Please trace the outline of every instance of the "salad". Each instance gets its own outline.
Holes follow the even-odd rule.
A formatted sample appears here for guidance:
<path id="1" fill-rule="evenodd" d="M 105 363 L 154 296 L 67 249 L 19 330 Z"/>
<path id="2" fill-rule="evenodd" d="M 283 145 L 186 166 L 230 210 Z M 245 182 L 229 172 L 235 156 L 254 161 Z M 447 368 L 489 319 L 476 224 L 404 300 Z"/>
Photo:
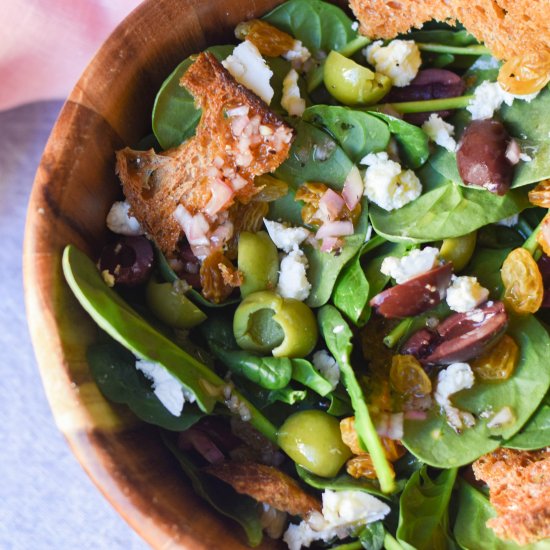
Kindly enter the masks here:
<path id="1" fill-rule="evenodd" d="M 199 494 L 220 513 L 236 521 L 250 546 L 260 545 L 263 536 L 283 539 L 291 550 L 307 547 L 352 549 L 549 548 L 550 385 L 548 316 L 550 277 L 550 90 L 544 78 L 518 96 L 506 91 L 497 80 L 501 64 L 463 28 L 432 23 L 389 41 L 372 40 L 357 33 L 359 25 L 334 5 L 317 0 L 288 0 L 260 19 L 242 22 L 235 30 L 237 44 L 213 46 L 182 61 L 159 89 L 152 112 L 152 133 L 136 146 L 115 153 L 124 197 L 113 205 L 106 220 L 111 235 L 99 258 L 90 258 L 70 244 L 62 257 L 65 276 L 80 303 L 104 331 L 88 351 L 89 367 L 105 397 L 128 406 L 139 418 L 155 426 Z"/>

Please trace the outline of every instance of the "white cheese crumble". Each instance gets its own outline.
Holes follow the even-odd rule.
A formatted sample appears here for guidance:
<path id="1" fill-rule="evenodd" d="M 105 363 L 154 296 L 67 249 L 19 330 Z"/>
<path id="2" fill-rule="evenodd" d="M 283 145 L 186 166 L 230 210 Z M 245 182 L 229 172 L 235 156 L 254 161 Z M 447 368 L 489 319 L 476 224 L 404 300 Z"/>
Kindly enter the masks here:
<path id="1" fill-rule="evenodd" d="M 465 426 L 470 427 L 475 424 L 475 420 L 472 414 L 460 410 L 451 403 L 450 398 L 452 395 L 462 390 L 471 388 L 474 383 L 474 375 L 470 366 L 466 363 L 453 363 L 438 373 L 436 392 L 435 391 L 434 397 L 436 401 L 442 408 L 447 416 L 447 420 L 450 426 L 457 431 L 461 430 Z"/>
<path id="2" fill-rule="evenodd" d="M 332 385 L 332 389 L 334 390 L 338 384 L 340 379 L 340 370 L 337 362 L 332 355 L 331 355 L 325 350 L 320 350 L 315 352 L 312 358 L 313 367 Z"/>
<path id="3" fill-rule="evenodd" d="M 154 393 L 164 406 L 172 415 L 177 416 L 181 414 L 185 402 L 193 403 L 195 400 L 195 396 L 183 386 L 179 380 L 168 371 L 165 367 L 158 363 L 142 359 L 136 359 L 136 369 L 140 370 L 152 383 Z"/>
<path id="4" fill-rule="evenodd" d="M 308 265 L 308 261 L 304 253 L 300 249 L 296 248 L 283 257 L 280 266 L 279 278 L 277 288 L 277 293 L 284 298 L 292 298 L 301 301 L 305 300 L 309 295 L 311 289 L 311 285 L 307 278 L 306 273 Z"/>
<path id="5" fill-rule="evenodd" d="M 444 121 L 437 113 L 432 113 L 427 121 L 424 122 L 421 129 L 426 133 L 431 140 L 451 152 L 455 151 L 457 147 L 457 143 L 453 137 L 455 129 L 453 125 Z"/>
<path id="6" fill-rule="evenodd" d="M 495 111 L 499 109 L 503 103 L 510 107 L 515 99 L 519 99 L 524 101 L 531 102 L 538 94 L 538 92 L 532 94 L 520 95 L 515 95 L 505 91 L 498 82 L 492 82 L 484 81 L 474 90 L 474 96 L 470 101 L 467 109 L 471 114 L 473 120 L 486 119 L 492 117 Z"/>
<path id="7" fill-rule="evenodd" d="M 269 105 L 274 94 L 274 90 L 270 84 L 270 80 L 273 74 L 271 70 L 257 48 L 252 42 L 246 40 L 234 48 L 232 53 L 221 63 L 238 82 L 253 92 Z"/>
<path id="8" fill-rule="evenodd" d="M 370 153 L 359 162 L 368 166 L 364 176 L 364 193 L 368 199 L 387 211 L 391 211 L 402 207 L 420 196 L 422 189 L 420 181 L 412 170 L 403 170 L 400 164 L 390 159 L 386 152 Z"/>
<path id="9" fill-rule="evenodd" d="M 355 533 L 361 526 L 383 519 L 390 511 L 389 506 L 366 492 L 353 490 L 339 491 L 325 490 L 322 495 L 323 505 L 322 514 L 318 512 L 312 512 L 308 518 L 299 524 L 291 524 L 283 537 L 290 550 L 298 550 L 303 547 L 309 547 L 313 541 L 320 540 L 327 542 L 335 537 L 343 539 Z"/>
<path id="10" fill-rule="evenodd" d="M 508 406 L 505 406 L 496 413 L 487 423 L 487 428 L 492 429 L 496 429 L 501 427 L 501 426 L 513 423 L 516 419 L 512 409 Z"/>
<path id="11" fill-rule="evenodd" d="M 417 74 L 422 62 L 419 48 L 414 41 L 397 39 L 391 41 L 385 47 L 381 40 L 376 41 L 363 50 L 364 53 L 369 63 L 374 66 L 377 72 L 384 74 L 392 79 L 394 87 L 403 87 L 409 85 Z"/>
<path id="12" fill-rule="evenodd" d="M 295 69 L 291 69 L 285 77 L 283 81 L 281 105 L 291 116 L 302 116 L 307 104 L 304 99 L 300 97 L 300 90 L 298 84 L 298 74 Z"/>
<path id="13" fill-rule="evenodd" d="M 449 307 L 454 311 L 462 313 L 468 312 L 473 310 L 488 299 L 490 291 L 479 284 L 476 277 L 466 276 L 453 276 L 451 285 L 447 288 L 446 300 Z"/>
<path id="14" fill-rule="evenodd" d="M 262 509 L 260 518 L 260 522 L 263 530 L 271 539 L 278 539 L 282 536 L 287 520 L 287 514 L 265 503 L 262 503 Z"/>
<path id="15" fill-rule="evenodd" d="M 130 204 L 125 201 L 116 201 L 112 206 L 106 218 L 106 225 L 114 233 L 127 236 L 137 236 L 145 234 L 137 219 L 129 214 Z"/>
<path id="16" fill-rule="evenodd" d="M 357 31 L 359 28 L 359 23 L 358 21 L 354 21 L 351 26 L 351 29 L 355 31 Z"/>
<path id="17" fill-rule="evenodd" d="M 287 253 L 294 249 L 297 249 L 308 237 L 311 233 L 306 228 L 300 227 L 290 227 L 280 223 L 263 218 L 264 224 L 271 239 L 277 248 Z"/>
<path id="18" fill-rule="evenodd" d="M 513 227 L 518 224 L 519 219 L 519 215 L 515 214 L 507 218 L 505 218 L 497 222 L 497 225 L 499 225 L 507 227 Z"/>
<path id="19" fill-rule="evenodd" d="M 384 259 L 381 266 L 381 273 L 389 276 L 394 279 L 396 283 L 400 284 L 430 270 L 438 264 L 439 250 L 433 247 L 426 247 L 422 249 L 415 249 L 409 252 L 409 254 L 400 258 L 398 257 L 389 256 Z"/>
<path id="20" fill-rule="evenodd" d="M 293 44 L 293 48 L 282 54 L 282 57 L 288 61 L 292 62 L 293 66 L 299 67 L 311 58 L 311 54 L 307 47 L 306 48 L 300 40 L 295 40 Z"/>

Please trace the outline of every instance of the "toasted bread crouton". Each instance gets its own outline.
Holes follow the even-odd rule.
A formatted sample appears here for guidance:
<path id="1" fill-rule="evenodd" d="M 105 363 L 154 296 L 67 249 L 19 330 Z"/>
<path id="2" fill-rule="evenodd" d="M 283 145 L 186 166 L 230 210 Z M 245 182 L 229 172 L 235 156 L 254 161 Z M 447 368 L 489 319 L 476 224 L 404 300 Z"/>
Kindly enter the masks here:
<path id="1" fill-rule="evenodd" d="M 363 34 L 371 38 L 392 38 L 413 28 L 420 28 L 422 24 L 432 19 L 452 24 L 458 19 L 468 31 L 489 48 L 494 56 L 500 59 L 508 60 L 534 52 L 550 52 L 550 29 L 549 0 L 350 0 L 350 4 L 361 25 L 360 29 Z"/>
<path id="2" fill-rule="evenodd" d="M 319 500 L 304 491 L 295 480 L 272 466 L 251 462 L 240 462 L 233 461 L 212 465 L 206 468 L 206 472 L 218 478 L 231 485 L 237 492 L 248 495 L 260 502 L 268 504 L 278 510 L 287 512 L 292 515 L 297 515 L 303 518 L 307 517 L 312 511 L 321 511 L 321 504 Z"/>
<path id="3" fill-rule="evenodd" d="M 550 449 L 534 451 L 523 451 L 501 448 L 492 453 L 485 455 L 473 463 L 472 467 L 476 478 L 488 484 L 490 489 L 490 500 L 497 513 L 496 517 L 489 520 L 487 524 L 501 539 L 510 539 L 521 545 L 550 537 Z"/>
<path id="4" fill-rule="evenodd" d="M 350 0 L 350 5 L 360 24 L 360 32 L 371 38 L 377 38 L 390 39 L 401 33 L 405 33 L 412 28 L 419 28 L 426 22 L 432 19 L 443 21 L 452 19 L 448 4 L 445 0 Z"/>
<path id="5" fill-rule="evenodd" d="M 142 152 L 127 148 L 117 152 L 117 171 L 132 213 L 166 255 L 172 257 L 184 233 L 197 256 L 206 257 L 212 249 L 221 247 L 232 236 L 227 211 L 236 201 L 245 204 L 260 190 L 254 185 L 254 177 L 275 170 L 288 156 L 293 130 L 254 94 L 236 82 L 211 53 L 201 53 L 183 76 L 181 82 L 194 96 L 197 104 L 203 111 L 195 136 L 173 149 L 157 155 L 153 150 Z M 216 234 L 216 229 L 225 224 L 224 230 Z"/>

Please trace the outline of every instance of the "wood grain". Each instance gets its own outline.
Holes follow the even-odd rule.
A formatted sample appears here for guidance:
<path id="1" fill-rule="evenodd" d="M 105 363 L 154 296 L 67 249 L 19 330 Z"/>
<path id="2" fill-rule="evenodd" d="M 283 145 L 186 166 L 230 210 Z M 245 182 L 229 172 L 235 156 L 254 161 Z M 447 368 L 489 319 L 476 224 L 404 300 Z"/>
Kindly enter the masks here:
<path id="1" fill-rule="evenodd" d="M 35 180 L 28 211 L 24 250 L 24 281 L 27 313 L 34 347 L 44 385 L 56 422 L 80 462 L 100 490 L 132 527 L 155 549 L 246 549 L 241 531 L 235 524 L 219 516 L 195 494 L 162 444 L 155 430 L 139 422 L 124 408 L 107 403 L 91 379 L 85 356 L 86 347 L 96 338 L 97 328 L 76 302 L 62 276 L 60 259 L 65 244 L 73 243 L 91 255 L 96 255 L 105 239 L 105 217 L 112 203 L 120 193 L 120 186 L 114 174 L 114 151 L 126 145 L 133 145 L 150 131 L 150 115 L 155 94 L 163 81 L 181 60 L 211 44 L 225 43 L 231 40 L 234 27 L 239 21 L 259 16 L 281 2 L 277 0 L 147 0 L 124 20 L 102 47 L 79 80 L 63 108 L 45 149 Z M 267 540 L 261 548 L 283 548 L 283 544 Z"/>

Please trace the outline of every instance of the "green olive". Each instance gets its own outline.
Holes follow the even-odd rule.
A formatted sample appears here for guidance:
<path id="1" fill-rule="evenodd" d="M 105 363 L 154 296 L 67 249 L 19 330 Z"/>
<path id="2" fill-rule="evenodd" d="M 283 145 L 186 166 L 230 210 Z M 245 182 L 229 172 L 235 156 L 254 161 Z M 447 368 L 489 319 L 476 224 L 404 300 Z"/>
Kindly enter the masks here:
<path id="1" fill-rule="evenodd" d="M 262 231 L 256 233 L 246 232 L 241 232 L 239 237 L 238 248 L 238 267 L 244 277 L 243 283 L 240 287 L 241 295 L 245 297 L 254 292 L 271 289 L 275 288 L 277 282 L 279 262 L 277 248 L 266 232 Z"/>
<path id="2" fill-rule="evenodd" d="M 391 79 L 385 75 L 374 72 L 335 51 L 331 51 L 326 60 L 324 68 L 324 81 L 326 88 L 331 95 L 343 104 L 352 106 L 373 104 L 381 100 L 390 90 L 392 83 Z"/>
<path id="3" fill-rule="evenodd" d="M 159 320 L 172 327 L 182 329 L 187 329 L 195 326 L 206 320 L 207 316 L 192 302 L 185 296 L 180 286 L 181 281 L 176 281 L 173 283 L 159 283 L 152 277 L 148 284 L 146 291 L 146 301 L 148 306 L 151 311 Z"/>
<path id="4" fill-rule="evenodd" d="M 286 299 L 271 291 L 260 291 L 248 295 L 241 303 L 235 312 L 233 320 L 233 332 L 238 345 L 244 350 L 262 353 L 272 352 L 274 357 L 304 357 L 312 351 L 316 344 L 318 336 L 317 322 L 311 309 L 304 303 L 294 299 Z"/>
<path id="5" fill-rule="evenodd" d="M 281 427 L 278 433 L 278 444 L 292 460 L 304 468 L 317 475 L 324 477 L 334 477 L 339 471 L 343 465 L 352 455 L 351 451 L 342 441 L 338 419 L 322 411 L 316 410 L 307 410 L 298 412 L 288 417 Z"/>
<path id="6" fill-rule="evenodd" d="M 452 263 L 455 272 L 459 272 L 469 263 L 474 251 L 476 243 L 477 234 L 475 231 L 460 237 L 447 239 L 443 240 L 440 250 L 440 257 L 445 260 Z"/>

